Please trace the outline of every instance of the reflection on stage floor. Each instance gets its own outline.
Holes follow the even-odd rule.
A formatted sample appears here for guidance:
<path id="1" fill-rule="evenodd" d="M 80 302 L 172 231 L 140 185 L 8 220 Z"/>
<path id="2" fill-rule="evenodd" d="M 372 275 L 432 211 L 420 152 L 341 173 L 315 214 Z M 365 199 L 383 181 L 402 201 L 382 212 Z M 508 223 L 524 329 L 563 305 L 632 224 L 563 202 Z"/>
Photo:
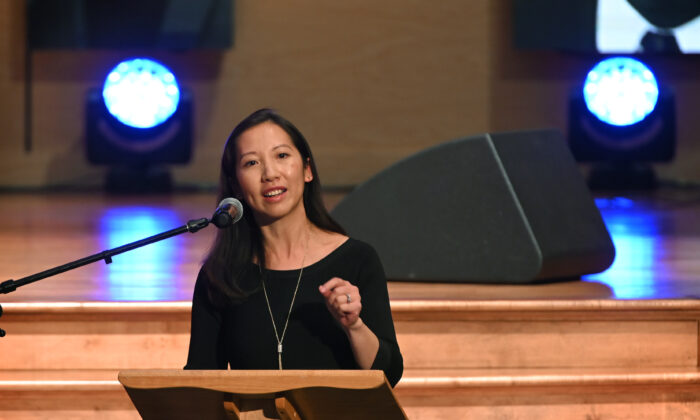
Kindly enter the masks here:
<path id="1" fill-rule="evenodd" d="M 602 273 L 587 275 L 578 281 L 519 286 L 507 285 L 452 284 L 390 282 L 390 293 L 393 300 L 415 299 L 482 300 L 565 299 L 655 299 L 694 298 L 700 295 L 700 227 L 697 222 L 700 211 L 700 191 L 658 191 L 653 194 L 613 195 L 596 198 L 597 203 L 616 246 L 616 258 L 612 266 Z M 166 196 L 111 196 L 103 194 L 48 194 L 8 193 L 0 196 L 0 281 L 19 278 L 171 229 L 182 226 L 189 220 L 209 216 L 216 204 L 214 194 L 177 194 Z M 116 256 L 110 265 L 101 261 L 23 287 L 0 298 L 0 302 L 118 301 L 188 301 L 200 265 L 217 231 L 213 226 L 194 234 L 187 233 Z M 333 206 L 341 196 L 326 194 L 327 205 Z"/>

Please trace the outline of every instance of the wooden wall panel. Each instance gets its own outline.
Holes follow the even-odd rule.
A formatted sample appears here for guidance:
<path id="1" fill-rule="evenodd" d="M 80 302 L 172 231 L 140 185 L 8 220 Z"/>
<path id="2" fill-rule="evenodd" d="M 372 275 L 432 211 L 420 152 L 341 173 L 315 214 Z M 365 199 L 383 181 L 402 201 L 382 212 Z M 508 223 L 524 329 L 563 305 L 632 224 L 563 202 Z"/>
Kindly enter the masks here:
<path id="1" fill-rule="evenodd" d="M 181 77 L 182 84 L 194 91 L 196 147 L 193 163 L 175 172 L 181 182 L 216 182 L 217 164 L 223 143 L 236 121 L 260 106 L 275 106 L 301 128 L 312 144 L 325 184 L 345 185 L 359 182 L 397 159 L 439 142 L 487 129 L 487 84 L 489 45 L 483 41 L 488 35 L 488 1 L 451 0 L 437 3 L 393 0 L 378 3 L 367 0 L 349 3 L 308 0 L 291 3 L 278 3 L 244 0 L 235 2 L 235 47 L 223 52 L 206 51 L 177 53 L 157 52 L 153 55 L 170 65 Z M 21 114 L 5 123 L 17 134 L 2 140 L 14 153 L 0 156 L 0 185 L 94 184 L 102 170 L 86 164 L 82 145 L 85 93 L 92 87 L 99 86 L 108 69 L 123 55 L 132 55 L 138 51 L 36 51 L 34 55 L 33 125 L 35 149 L 31 154 L 18 153 L 16 144 L 21 141 Z M 12 8 L 13 17 L 22 19 L 23 7 Z M 0 95 L 9 107 L 20 101 Z M 10 87 L 22 86 L 22 80 L 9 80 Z M 23 47 L 12 44 L 11 52 Z M 12 30 L 4 26 L 0 32 Z"/>
<path id="2" fill-rule="evenodd" d="M 195 108 L 195 154 L 191 164 L 174 169 L 178 182 L 211 185 L 216 182 L 218 161 L 223 143 L 236 121 L 260 106 L 276 106 L 302 129 L 311 142 L 325 185 L 351 185 L 359 183 L 390 164 L 419 150 L 454 138 L 491 131 L 554 127 L 566 130 L 566 105 L 569 93 L 598 58 L 594 55 L 516 51 L 511 44 L 510 0 L 381 1 L 332 2 L 309 0 L 288 3 L 248 0 L 235 1 L 235 45 L 227 51 L 153 52 L 153 56 L 169 64 L 193 93 Z M 23 152 L 23 98 L 24 0 L 0 2 L 0 166 L 0 186 L 95 185 L 104 171 L 85 162 L 83 140 L 85 94 L 89 89 L 100 86 L 105 73 L 122 57 L 152 51 L 38 51 L 34 53 L 32 125 L 34 147 L 31 153 Z M 700 120 L 693 117 L 700 97 L 700 61 L 691 56 L 649 58 L 658 75 L 676 91 L 678 115 L 678 157 L 673 163 L 660 166 L 661 175 L 687 179 L 700 179 L 700 146 L 696 141 Z"/>

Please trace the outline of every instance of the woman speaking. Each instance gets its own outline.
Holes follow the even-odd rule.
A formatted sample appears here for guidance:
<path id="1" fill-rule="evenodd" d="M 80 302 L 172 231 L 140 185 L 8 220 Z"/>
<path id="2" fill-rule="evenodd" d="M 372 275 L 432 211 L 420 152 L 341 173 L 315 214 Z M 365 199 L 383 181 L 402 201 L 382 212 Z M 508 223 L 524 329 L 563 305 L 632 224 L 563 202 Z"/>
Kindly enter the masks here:
<path id="1" fill-rule="evenodd" d="M 242 202 L 244 210 L 243 218 L 231 227 L 219 231 L 213 246 L 198 275 L 193 296 L 191 332 L 187 369 L 356 369 L 382 369 L 393 387 L 399 380 L 403 371 L 403 361 L 396 338 L 383 268 L 377 254 L 370 245 L 346 236 L 342 227 L 331 218 L 322 203 L 320 182 L 308 142 L 295 126 L 272 110 L 262 109 L 250 115 L 236 126 L 226 143 L 222 158 L 219 198 L 234 197 Z"/>

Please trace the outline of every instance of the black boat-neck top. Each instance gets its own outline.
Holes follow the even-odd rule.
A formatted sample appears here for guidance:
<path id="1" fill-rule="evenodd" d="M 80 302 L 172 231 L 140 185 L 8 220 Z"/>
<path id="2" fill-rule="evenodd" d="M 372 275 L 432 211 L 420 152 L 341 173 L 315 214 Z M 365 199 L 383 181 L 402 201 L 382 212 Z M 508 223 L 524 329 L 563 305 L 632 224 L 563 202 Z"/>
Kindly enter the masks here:
<path id="1" fill-rule="evenodd" d="M 323 259 L 304 268 L 294 304 L 283 341 L 282 365 L 284 369 L 359 369 L 353 355 L 349 341 L 343 330 L 327 309 L 318 287 L 333 277 L 345 279 L 359 288 L 362 305 L 360 317 L 379 339 L 379 348 L 371 369 L 383 370 L 392 387 L 398 382 L 403 372 L 403 361 L 397 341 L 389 304 L 386 278 L 376 251 L 366 243 L 350 238 Z M 213 306 L 207 294 L 209 280 L 204 270 L 200 270 L 193 294 L 190 346 L 186 369 L 278 369 L 277 342 L 267 304 L 260 283 L 260 271 L 256 265 L 239 284 L 255 290 L 244 302 L 229 305 L 224 309 Z M 264 278 L 270 304 L 279 336 L 282 333 L 300 270 L 265 270 Z"/>

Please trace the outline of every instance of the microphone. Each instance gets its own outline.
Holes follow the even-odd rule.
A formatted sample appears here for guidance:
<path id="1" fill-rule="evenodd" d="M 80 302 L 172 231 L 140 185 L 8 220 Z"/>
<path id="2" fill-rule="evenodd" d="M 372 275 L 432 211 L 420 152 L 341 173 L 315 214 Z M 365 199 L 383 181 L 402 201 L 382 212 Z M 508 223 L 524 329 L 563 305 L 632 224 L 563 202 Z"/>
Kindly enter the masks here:
<path id="1" fill-rule="evenodd" d="M 212 223 L 219 228 L 225 228 L 238 222 L 243 217 L 243 206 L 239 200 L 228 197 L 230 198 L 225 198 L 220 202 L 211 219 L 211 223 Z"/>

